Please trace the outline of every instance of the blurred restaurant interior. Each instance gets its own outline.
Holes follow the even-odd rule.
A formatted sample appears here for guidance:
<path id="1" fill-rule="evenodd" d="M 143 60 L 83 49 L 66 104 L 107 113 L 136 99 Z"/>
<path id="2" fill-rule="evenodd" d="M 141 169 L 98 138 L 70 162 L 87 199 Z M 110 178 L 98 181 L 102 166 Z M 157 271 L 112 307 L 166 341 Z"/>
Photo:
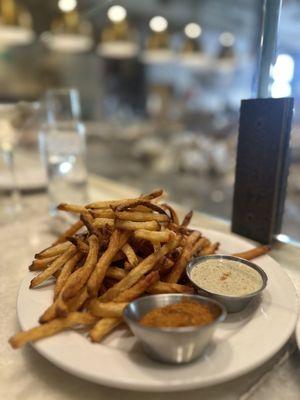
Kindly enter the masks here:
<path id="1" fill-rule="evenodd" d="M 81 118 L 86 131 L 88 173 L 102 176 L 136 188 L 143 193 L 159 186 L 166 189 L 172 202 L 229 220 L 231 214 L 240 100 L 255 96 L 261 21 L 261 0 L 150 0 L 146 1 L 124 0 L 117 2 L 106 0 L 0 0 L 0 142 L 3 151 L 10 131 L 14 130 L 13 142 L 16 183 L 19 194 L 25 198 L 30 186 L 26 187 L 26 179 L 32 183 L 31 190 L 39 189 L 44 178 L 43 162 L 38 150 L 40 132 L 44 116 L 42 102 L 48 88 L 73 88 L 79 91 L 81 107 Z M 296 241 L 300 241 L 300 114 L 298 110 L 300 99 L 300 46 L 298 40 L 299 30 L 300 2 L 296 0 L 284 0 L 279 27 L 277 60 L 272 71 L 271 97 L 295 96 L 295 106 L 292 137 L 292 151 L 282 239 L 287 235 Z M 7 190 L 8 173 L 4 168 L 0 171 L 1 191 Z"/>

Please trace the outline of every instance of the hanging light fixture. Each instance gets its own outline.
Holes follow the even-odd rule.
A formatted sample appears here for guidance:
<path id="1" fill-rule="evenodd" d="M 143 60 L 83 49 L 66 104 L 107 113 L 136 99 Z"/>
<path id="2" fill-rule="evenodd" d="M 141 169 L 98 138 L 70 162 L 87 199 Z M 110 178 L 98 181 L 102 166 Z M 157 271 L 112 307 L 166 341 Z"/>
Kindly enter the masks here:
<path id="1" fill-rule="evenodd" d="M 168 31 L 168 21 L 162 16 L 156 16 L 151 19 L 149 23 L 150 33 L 149 37 L 147 38 L 145 50 L 143 52 L 142 58 L 145 63 L 166 63 L 170 62 L 174 60 L 174 55 L 172 50 L 170 46 L 170 37 Z"/>
<path id="2" fill-rule="evenodd" d="M 236 58 L 234 49 L 235 37 L 231 32 L 224 32 L 220 34 L 219 39 L 219 45 L 220 43 L 217 59 L 218 60 L 217 67 L 220 70 L 225 72 L 230 71 L 235 67 L 236 62 Z"/>
<path id="3" fill-rule="evenodd" d="M 196 68 L 206 66 L 208 63 L 208 58 L 203 51 L 202 42 L 201 44 L 200 37 L 202 33 L 202 30 L 199 24 L 191 22 L 187 24 L 184 28 L 185 40 L 182 47 L 180 54 L 180 62 L 185 66 L 190 67 L 194 67 Z"/>
<path id="4" fill-rule="evenodd" d="M 91 48 L 93 43 L 92 38 L 92 28 L 90 22 L 81 18 L 76 8 L 77 4 L 77 0 L 58 0 L 58 7 L 61 11 L 61 15 L 53 21 L 50 32 L 44 32 L 41 37 L 41 39 L 46 46 L 50 49 L 57 52 L 72 53 L 79 53 L 89 51 Z"/>
<path id="5" fill-rule="evenodd" d="M 15 0 L 0 0 L 0 47 L 7 47 L 30 44 L 34 39 L 35 35 L 32 29 L 32 21 L 31 16 L 27 10 L 22 6 L 18 5 Z"/>
<path id="6" fill-rule="evenodd" d="M 127 12 L 125 8 L 119 5 L 114 5 L 108 9 L 107 16 L 109 20 L 109 24 L 103 29 L 100 42 L 97 49 L 98 54 L 104 57 L 115 59 L 123 59 L 132 58 L 136 56 L 138 52 L 138 46 L 136 38 L 136 34 L 133 29 L 130 28 L 127 18 Z"/>

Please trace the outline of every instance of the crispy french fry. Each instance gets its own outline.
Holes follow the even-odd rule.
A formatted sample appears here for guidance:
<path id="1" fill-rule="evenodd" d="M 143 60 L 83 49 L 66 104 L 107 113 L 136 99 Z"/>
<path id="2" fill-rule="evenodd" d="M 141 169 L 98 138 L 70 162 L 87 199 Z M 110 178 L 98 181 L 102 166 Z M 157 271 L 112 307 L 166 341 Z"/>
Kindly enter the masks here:
<path id="1" fill-rule="evenodd" d="M 81 238 L 74 236 L 76 237 L 69 237 L 68 240 L 75 245 L 80 253 L 84 254 L 88 253 L 89 249 L 89 247 Z"/>
<path id="2" fill-rule="evenodd" d="M 177 283 L 179 280 L 184 271 L 188 261 L 190 260 L 193 247 L 200 237 L 200 233 L 196 231 L 194 231 L 187 239 L 186 244 L 181 255 L 177 261 L 169 274 L 166 279 L 167 282 L 172 283 Z"/>
<path id="3" fill-rule="evenodd" d="M 62 295 L 63 299 L 66 300 L 76 295 L 78 292 L 85 284 L 88 280 L 91 274 L 95 267 L 97 261 L 99 246 L 99 242 L 97 236 L 93 234 L 88 238 L 89 246 L 89 252 L 87 256 L 86 260 L 83 266 L 74 272 L 72 274 L 69 278 L 63 290 Z"/>
<path id="4" fill-rule="evenodd" d="M 106 274 L 106 277 L 118 280 L 118 281 L 124 278 L 126 275 L 127 274 L 125 270 L 121 268 L 117 267 L 108 267 Z"/>
<path id="5" fill-rule="evenodd" d="M 113 227 L 114 225 L 114 219 L 110 218 L 95 218 L 93 225 L 97 228 L 99 229 L 103 228 L 108 225 L 109 226 Z"/>
<path id="6" fill-rule="evenodd" d="M 184 218 L 181 224 L 181 226 L 186 227 L 188 226 L 193 216 L 193 211 L 191 211 L 187 213 Z"/>
<path id="7" fill-rule="evenodd" d="M 135 284 L 141 277 L 145 275 L 152 270 L 157 262 L 165 255 L 178 245 L 178 239 L 176 239 L 175 233 L 173 240 L 166 244 L 157 252 L 152 254 L 142 261 L 138 266 L 133 269 L 119 282 L 111 288 L 103 295 L 101 297 L 101 301 L 109 301 L 114 299 L 123 291 L 129 288 Z"/>
<path id="8" fill-rule="evenodd" d="M 213 243 L 203 248 L 203 249 L 200 253 L 201 257 L 202 256 L 213 254 L 216 252 L 219 247 L 219 243 L 217 242 L 215 243 Z"/>
<path id="9" fill-rule="evenodd" d="M 132 267 L 136 267 L 138 265 L 139 261 L 139 260 L 134 250 L 130 244 L 126 243 L 122 248 L 123 253 L 125 254 L 127 258 L 129 263 L 130 263 Z"/>
<path id="10" fill-rule="evenodd" d="M 122 317 L 123 309 L 127 306 L 128 302 L 112 302 L 102 303 L 95 299 L 93 299 L 90 304 L 89 306 L 89 310 L 91 314 L 97 317 Z"/>
<path id="11" fill-rule="evenodd" d="M 133 286 L 122 292 L 113 300 L 116 302 L 129 302 L 137 298 L 143 294 L 149 287 L 159 281 L 159 275 L 158 271 L 153 271 L 148 274 L 144 276 L 139 280 Z"/>
<path id="12" fill-rule="evenodd" d="M 57 206 L 57 208 L 58 210 L 65 211 L 73 213 L 77 213 L 78 214 L 83 213 L 87 211 L 88 211 L 86 207 L 79 205 L 64 203 L 62 203 Z"/>
<path id="13" fill-rule="evenodd" d="M 92 214 L 94 218 L 103 218 L 114 219 L 115 217 L 115 211 L 110 208 L 108 209 L 93 209 L 89 210 L 91 214 Z"/>
<path id="14" fill-rule="evenodd" d="M 166 215 L 159 214 L 155 214 L 151 212 L 131 211 L 116 211 L 115 213 L 116 217 L 120 220 L 139 222 L 153 221 L 164 222 L 168 222 L 169 220 L 168 216 Z"/>
<path id="15" fill-rule="evenodd" d="M 115 224 L 116 228 L 126 230 L 132 230 L 134 231 L 138 229 L 143 229 L 151 231 L 158 231 L 159 229 L 159 224 L 155 221 L 138 222 L 128 221 L 124 221 L 116 220 Z"/>
<path id="16" fill-rule="evenodd" d="M 21 347 L 29 342 L 34 342 L 43 338 L 51 336 L 61 331 L 74 326 L 79 325 L 89 325 L 94 324 L 98 319 L 89 313 L 77 312 L 69 314 L 66 318 L 56 319 L 40 326 L 35 327 L 27 331 L 21 332 L 11 337 L 9 341 L 12 347 L 16 349 Z"/>
<path id="17" fill-rule="evenodd" d="M 148 293 L 153 294 L 174 293 L 193 294 L 195 290 L 191 287 L 174 283 L 169 283 L 160 281 L 150 286 L 147 290 Z"/>
<path id="18" fill-rule="evenodd" d="M 91 297 L 96 297 L 99 290 L 102 284 L 107 270 L 118 251 L 122 248 L 127 241 L 129 237 L 130 233 L 126 232 L 120 232 L 119 230 L 115 230 L 112 234 L 107 250 L 104 252 L 98 261 L 95 268 L 90 277 L 87 284 L 88 289 L 88 293 L 89 293 Z"/>
<path id="19" fill-rule="evenodd" d="M 30 287 L 31 288 L 33 288 L 39 285 L 48 279 L 57 271 L 72 257 L 73 257 L 77 250 L 76 249 L 72 244 L 70 248 L 62 254 L 49 265 L 48 268 L 41 272 L 41 273 L 31 280 Z"/>
<path id="20" fill-rule="evenodd" d="M 60 255 L 73 246 L 72 245 L 70 242 L 65 242 L 55 245 L 53 245 L 36 254 L 35 257 L 38 259 L 47 258 Z"/>
<path id="21" fill-rule="evenodd" d="M 169 211 L 170 213 L 172 223 L 177 224 L 175 225 L 179 225 L 179 219 L 177 214 L 173 208 L 168 204 L 167 205 L 166 203 L 161 205 L 162 208 Z"/>
<path id="22" fill-rule="evenodd" d="M 147 195 L 144 195 L 138 198 L 131 199 L 113 200 L 96 202 L 86 205 L 86 208 L 97 209 L 106 209 L 112 207 L 117 207 L 121 205 L 123 206 L 124 205 L 131 204 L 137 201 L 142 200 L 151 200 L 155 198 L 159 197 L 163 194 L 163 190 L 157 190 Z"/>
<path id="23" fill-rule="evenodd" d="M 121 212 L 125 211 L 126 210 L 134 209 L 141 206 L 148 208 L 150 210 L 152 210 L 164 215 L 168 217 L 168 216 L 165 210 L 160 206 L 151 202 L 151 201 L 141 199 L 127 204 L 119 205 L 120 206 L 116 207 L 116 211 Z"/>
<path id="24" fill-rule="evenodd" d="M 151 231 L 143 229 L 139 229 L 134 232 L 134 236 L 135 238 L 144 239 L 154 243 L 168 242 L 173 233 L 173 232 L 169 230 L 161 231 Z"/>
<path id="25" fill-rule="evenodd" d="M 54 245 L 65 242 L 67 240 L 66 238 L 75 234 L 83 227 L 83 222 L 80 220 L 71 225 L 71 227 L 66 230 L 53 244 Z"/>
<path id="26" fill-rule="evenodd" d="M 122 322 L 122 318 L 115 318 L 111 317 L 113 318 L 104 318 L 97 322 L 95 326 L 90 330 L 90 337 L 93 342 L 99 342 L 110 332 Z"/>
<path id="27" fill-rule="evenodd" d="M 86 227 L 88 231 L 91 235 L 95 235 L 97 237 L 101 240 L 102 240 L 102 236 L 99 231 L 94 225 L 94 220 L 92 216 L 89 212 L 84 213 L 80 214 L 80 218 Z"/>
<path id="28" fill-rule="evenodd" d="M 32 271 L 37 271 L 46 269 L 49 264 L 55 260 L 58 256 L 52 256 L 52 257 L 37 259 L 33 260 L 32 264 L 29 266 L 29 270 Z"/>
<path id="29" fill-rule="evenodd" d="M 239 257 L 248 260 L 250 260 L 265 254 L 269 252 L 271 249 L 271 247 L 267 245 L 262 245 L 264 246 L 259 246 L 251 249 L 247 251 L 238 253 L 234 253 L 233 256 Z"/>
<path id="30" fill-rule="evenodd" d="M 54 299 L 56 299 L 67 281 L 69 277 L 82 257 L 82 253 L 76 253 L 72 258 L 67 261 L 63 267 L 54 287 Z"/>

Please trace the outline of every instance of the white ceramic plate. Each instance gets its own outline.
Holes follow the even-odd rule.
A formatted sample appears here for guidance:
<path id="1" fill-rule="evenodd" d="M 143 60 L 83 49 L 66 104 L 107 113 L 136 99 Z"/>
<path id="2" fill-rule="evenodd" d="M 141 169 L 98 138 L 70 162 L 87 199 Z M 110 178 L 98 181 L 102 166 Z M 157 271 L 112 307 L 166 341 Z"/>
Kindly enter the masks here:
<path id="1" fill-rule="evenodd" d="M 56 365 L 73 374 L 91 381 L 114 387 L 147 391 L 178 391 L 213 385 L 239 376 L 261 365 L 280 349 L 294 331 L 297 315 L 297 296 L 292 283 L 282 268 L 270 256 L 262 256 L 255 261 L 265 270 L 269 278 L 268 285 L 262 296 L 261 300 L 248 306 L 243 312 L 230 316 L 216 331 L 213 341 L 201 359 L 184 366 L 175 366 L 157 363 L 147 358 L 133 336 L 126 330 L 119 330 L 110 335 L 102 344 L 93 344 L 82 334 L 72 331 L 68 331 L 40 341 L 33 345 L 37 351 Z M 17 305 L 18 318 L 22 329 L 28 329 L 36 325 L 39 317 L 52 300 L 52 288 L 48 287 L 32 290 L 28 289 L 33 273 L 28 273 L 20 288 Z M 244 239 L 232 234 L 225 234 L 213 231 L 202 230 L 210 239 L 221 242 L 221 252 L 236 252 L 249 249 L 253 246 Z"/>

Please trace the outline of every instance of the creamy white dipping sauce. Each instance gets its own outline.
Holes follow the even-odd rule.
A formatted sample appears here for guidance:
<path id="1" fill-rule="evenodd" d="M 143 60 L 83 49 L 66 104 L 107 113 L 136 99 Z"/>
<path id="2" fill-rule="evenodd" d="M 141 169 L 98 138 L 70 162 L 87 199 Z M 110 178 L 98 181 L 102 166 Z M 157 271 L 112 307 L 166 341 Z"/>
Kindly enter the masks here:
<path id="1" fill-rule="evenodd" d="M 197 285 L 203 289 L 216 294 L 231 296 L 241 296 L 256 292 L 258 290 L 262 287 L 263 283 L 262 277 L 255 269 L 236 261 L 226 259 L 222 260 L 215 259 L 211 259 L 198 264 L 191 270 L 191 278 Z"/>

